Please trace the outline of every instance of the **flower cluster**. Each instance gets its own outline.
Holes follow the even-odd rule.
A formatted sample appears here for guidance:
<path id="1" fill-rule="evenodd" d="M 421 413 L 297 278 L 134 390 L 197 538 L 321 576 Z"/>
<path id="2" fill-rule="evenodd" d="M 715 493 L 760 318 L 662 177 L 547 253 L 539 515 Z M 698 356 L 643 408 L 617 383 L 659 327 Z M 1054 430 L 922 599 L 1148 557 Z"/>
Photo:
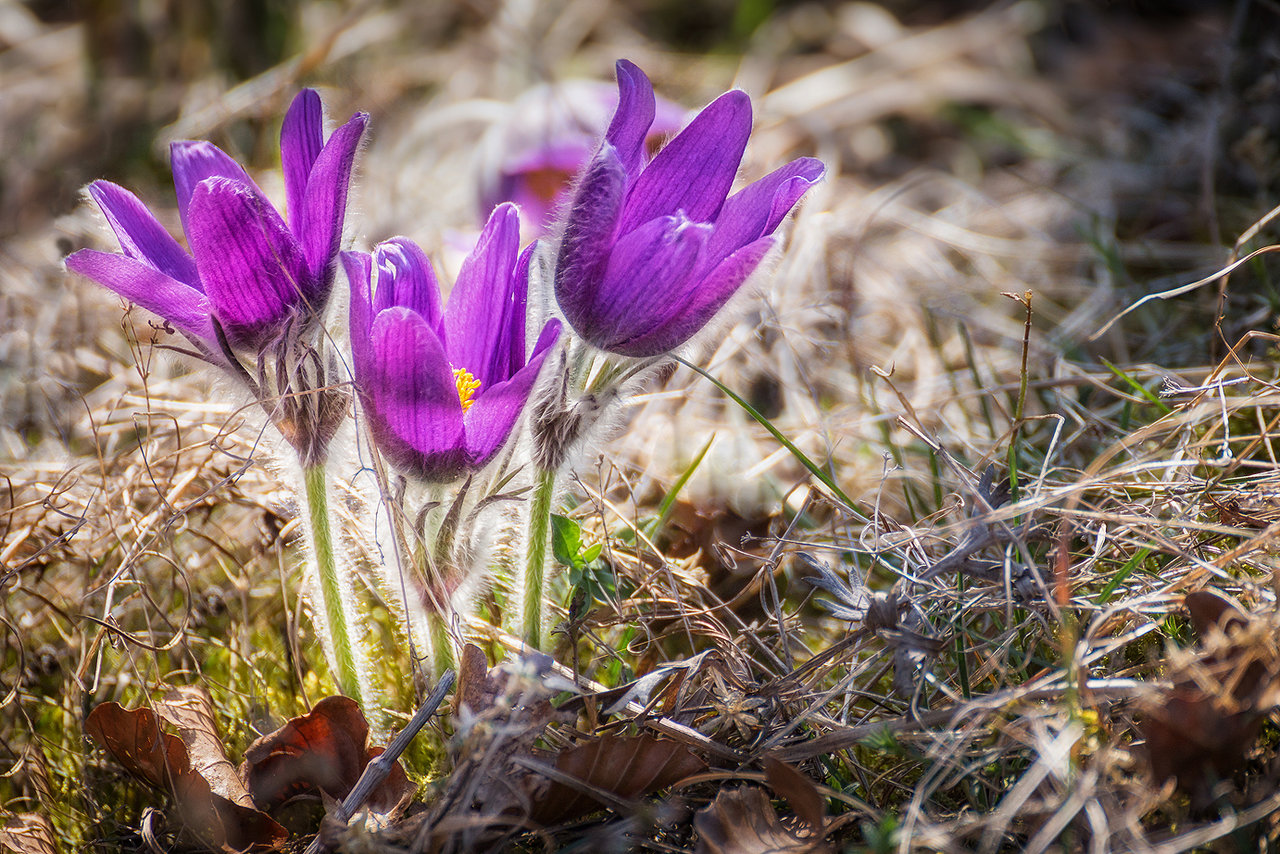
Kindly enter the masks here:
<path id="1" fill-rule="evenodd" d="M 396 555 L 408 555 L 429 589 L 433 578 L 459 578 L 459 563 L 495 564 L 472 549 L 440 548 L 440 542 L 480 541 L 457 534 L 495 502 L 506 502 L 505 519 L 524 516 L 523 557 L 505 560 L 507 580 L 515 589 L 514 626 L 534 646 L 545 643 L 547 606 L 543 588 L 552 508 L 571 445 L 595 422 L 581 413 L 602 389 L 616 396 L 624 383 L 694 337 L 738 290 L 774 245 L 780 222 L 825 172 L 819 160 L 800 158 L 731 194 L 752 125 L 750 100 L 739 90 L 714 100 L 655 153 L 653 145 L 677 128 L 682 111 L 657 99 L 646 75 L 629 61 L 618 62 L 616 97 L 590 86 L 585 111 L 556 113 L 553 99 L 573 93 L 545 91 L 512 115 L 532 117 L 522 134 L 507 126 L 497 137 L 497 171 L 480 190 L 491 214 L 445 301 L 427 254 L 408 238 L 395 237 L 367 251 L 341 251 L 349 187 L 368 116 L 359 112 L 326 138 L 320 96 L 306 89 L 289 106 L 280 136 L 287 220 L 240 165 L 209 142 L 177 142 L 170 151 L 185 248 L 131 192 L 103 180 L 87 188 L 119 240 L 119 254 L 84 249 L 67 258 L 67 268 L 154 312 L 190 341 L 196 355 L 233 377 L 261 403 L 271 423 L 299 456 L 324 626 L 334 637 L 330 651 L 343 689 L 357 697 L 363 689 L 352 644 L 362 637 L 350 612 L 350 584 L 342 578 L 326 499 L 331 441 L 349 419 L 351 397 L 359 400 L 358 420 L 399 483 L 382 479 L 380 500 L 399 505 Z M 334 345 L 326 315 L 339 267 L 349 284 L 349 351 Z M 427 635 L 447 647 L 453 586 L 423 591 L 434 610 Z M 508 199 L 524 201 L 542 233 L 559 234 L 558 246 L 521 245 L 520 212 Z M 574 187 L 562 228 L 546 228 L 572 175 Z M 556 373 L 538 394 L 541 373 L 551 365 Z"/>

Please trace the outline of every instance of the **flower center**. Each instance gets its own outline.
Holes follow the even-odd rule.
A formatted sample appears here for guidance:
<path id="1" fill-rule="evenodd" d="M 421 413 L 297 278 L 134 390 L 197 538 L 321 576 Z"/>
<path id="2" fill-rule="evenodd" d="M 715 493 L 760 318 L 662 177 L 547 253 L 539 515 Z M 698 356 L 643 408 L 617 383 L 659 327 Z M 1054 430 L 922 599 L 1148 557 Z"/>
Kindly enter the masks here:
<path id="1" fill-rule="evenodd" d="M 468 410 L 474 402 L 472 398 L 482 383 L 465 369 L 453 369 L 455 381 L 461 405 L 464 412 Z"/>

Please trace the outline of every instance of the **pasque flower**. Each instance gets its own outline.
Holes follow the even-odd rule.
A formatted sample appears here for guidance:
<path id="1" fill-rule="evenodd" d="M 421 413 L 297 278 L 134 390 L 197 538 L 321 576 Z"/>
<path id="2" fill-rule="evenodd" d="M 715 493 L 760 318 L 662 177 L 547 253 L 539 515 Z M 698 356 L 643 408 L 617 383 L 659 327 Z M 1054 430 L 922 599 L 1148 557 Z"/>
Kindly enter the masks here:
<path id="1" fill-rule="evenodd" d="M 511 102 L 505 115 L 487 130 L 479 147 L 479 203 L 484 216 L 503 201 L 518 203 L 522 220 L 539 235 L 549 231 L 578 173 L 587 165 L 618 104 L 617 87 L 600 81 L 573 79 L 537 85 Z M 655 117 L 646 134 L 647 148 L 654 148 L 664 135 L 678 131 L 686 110 L 660 97 L 656 102 Z"/>
<path id="2" fill-rule="evenodd" d="M 503 204 L 492 213 L 471 255 L 464 261 L 446 307 L 442 308 L 438 285 L 428 259 L 418 246 L 406 238 L 394 238 L 378 245 L 372 253 L 342 252 L 352 291 L 350 322 L 356 386 L 380 451 L 399 469 L 431 482 L 448 482 L 489 462 L 508 437 L 527 400 L 546 355 L 560 335 L 560 321 L 550 321 L 541 332 L 531 354 L 526 357 L 526 317 L 529 267 L 534 245 L 519 253 L 519 219 L 515 205 Z"/>
<path id="3" fill-rule="evenodd" d="M 327 301 L 333 282 L 335 261 L 341 239 L 349 182 L 356 151 L 368 121 L 367 113 L 356 114 L 324 141 L 321 99 L 314 90 L 303 90 L 294 100 L 284 120 L 280 142 L 288 215 L 287 224 L 244 169 L 215 145 L 201 141 L 179 141 L 171 145 L 171 162 L 179 211 L 189 250 L 182 247 L 133 193 L 111 182 L 98 180 L 88 187 L 120 242 L 121 254 L 84 249 L 67 258 L 67 267 L 159 315 L 189 337 L 208 358 L 223 362 L 218 327 L 230 346 L 259 349 L 288 323 L 317 317 Z"/>
<path id="4" fill-rule="evenodd" d="M 621 59 L 617 64 L 619 104 L 604 138 L 574 194 L 557 263 L 554 292 L 566 319 L 585 340 L 604 350 L 632 357 L 653 357 L 679 346 L 704 326 L 752 273 L 774 243 L 773 232 L 802 195 L 824 175 L 824 165 L 814 158 L 800 158 L 729 196 L 752 125 L 750 100 L 743 91 L 728 91 L 705 108 L 646 165 L 644 161 L 645 139 L 655 115 L 655 98 L 649 79 L 636 65 Z"/>

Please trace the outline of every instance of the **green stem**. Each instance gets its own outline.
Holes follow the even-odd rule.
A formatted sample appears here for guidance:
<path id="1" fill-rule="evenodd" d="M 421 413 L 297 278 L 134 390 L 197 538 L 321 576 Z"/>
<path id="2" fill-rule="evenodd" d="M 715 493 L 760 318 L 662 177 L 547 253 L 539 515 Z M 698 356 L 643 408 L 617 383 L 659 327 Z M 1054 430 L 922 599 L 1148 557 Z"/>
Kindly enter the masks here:
<path id="1" fill-rule="evenodd" d="M 339 689 L 364 707 L 364 696 L 362 681 L 351 639 L 350 622 L 348 618 L 349 597 L 345 595 L 336 560 L 328 504 L 328 483 L 325 466 L 323 462 L 304 467 L 303 472 L 308 521 L 310 525 L 312 546 L 329 636 L 328 643 Z"/>
<path id="2" fill-rule="evenodd" d="M 542 649 L 546 641 L 546 628 L 547 611 L 544 594 L 547 552 L 550 535 L 551 511 L 555 488 L 556 474 L 554 470 L 539 470 L 530 505 L 526 561 L 517 596 L 522 629 L 526 643 L 536 649 Z"/>
<path id="3" fill-rule="evenodd" d="M 443 674 L 457 666 L 454 650 L 454 645 L 448 629 L 448 615 L 432 612 L 427 617 L 431 659 L 433 668 L 432 677 L 439 678 Z"/>

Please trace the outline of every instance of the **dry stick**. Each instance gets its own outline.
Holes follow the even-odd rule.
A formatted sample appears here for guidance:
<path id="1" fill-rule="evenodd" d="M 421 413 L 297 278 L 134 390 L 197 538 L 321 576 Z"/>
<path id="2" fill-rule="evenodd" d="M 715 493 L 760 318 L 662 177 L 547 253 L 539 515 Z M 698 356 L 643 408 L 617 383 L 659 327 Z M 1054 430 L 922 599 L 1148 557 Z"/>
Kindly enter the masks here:
<path id="1" fill-rule="evenodd" d="M 369 762 L 353 788 L 335 811 L 334 818 L 345 825 L 371 794 L 387 777 L 398 759 L 412 740 L 434 714 L 455 683 L 455 673 L 450 669 L 443 673 L 432 692 L 410 721 L 392 740 L 381 754 Z M 322 841 L 318 833 L 306 850 L 306 854 L 320 854 L 328 849 Z"/>

